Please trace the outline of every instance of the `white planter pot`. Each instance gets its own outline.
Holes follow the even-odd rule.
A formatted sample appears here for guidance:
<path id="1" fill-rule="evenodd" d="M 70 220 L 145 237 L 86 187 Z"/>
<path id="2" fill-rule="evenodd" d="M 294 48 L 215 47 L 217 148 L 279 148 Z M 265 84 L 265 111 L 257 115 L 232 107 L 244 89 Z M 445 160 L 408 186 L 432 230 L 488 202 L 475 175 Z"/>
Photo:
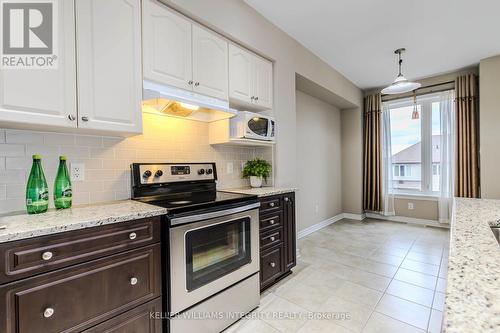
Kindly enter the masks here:
<path id="1" fill-rule="evenodd" d="M 252 188 L 260 188 L 262 185 L 262 177 L 252 176 L 250 176 L 250 184 Z"/>

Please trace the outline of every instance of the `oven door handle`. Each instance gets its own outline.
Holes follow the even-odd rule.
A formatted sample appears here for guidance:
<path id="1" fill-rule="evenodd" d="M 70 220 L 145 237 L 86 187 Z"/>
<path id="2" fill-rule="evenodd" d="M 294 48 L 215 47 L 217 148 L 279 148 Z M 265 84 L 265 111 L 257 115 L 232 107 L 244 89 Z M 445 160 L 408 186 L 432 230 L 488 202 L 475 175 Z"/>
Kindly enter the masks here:
<path id="1" fill-rule="evenodd" d="M 203 220 L 211 219 L 224 216 L 246 211 L 260 207 L 260 203 L 258 202 L 247 205 L 239 207 L 217 211 L 199 214 L 186 216 L 182 217 L 174 218 L 170 220 L 170 224 L 173 226 L 181 224 L 189 223 L 198 221 Z"/>

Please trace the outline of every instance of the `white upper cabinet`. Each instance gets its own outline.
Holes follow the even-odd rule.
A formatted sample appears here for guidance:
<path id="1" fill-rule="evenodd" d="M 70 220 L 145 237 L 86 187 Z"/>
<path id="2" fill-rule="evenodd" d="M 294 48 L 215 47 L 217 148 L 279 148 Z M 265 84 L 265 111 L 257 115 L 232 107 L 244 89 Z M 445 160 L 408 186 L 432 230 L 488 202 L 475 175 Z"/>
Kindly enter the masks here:
<path id="1" fill-rule="evenodd" d="M 229 44 L 229 99 L 231 100 L 235 99 L 247 103 L 251 103 L 253 100 L 252 71 L 253 55 L 243 49 L 232 44 Z"/>
<path id="2" fill-rule="evenodd" d="M 196 92 L 228 101 L 228 42 L 213 33 L 206 30 L 194 24 L 192 30 L 193 52 L 193 85 Z"/>
<path id="3" fill-rule="evenodd" d="M 78 127 L 99 130 L 138 133 L 142 132 L 142 123 L 141 102 L 142 98 L 141 47 L 141 0 L 76 0 L 77 73 L 78 77 Z"/>
<path id="4" fill-rule="evenodd" d="M 237 106 L 242 106 L 250 109 L 261 110 L 271 109 L 273 106 L 273 70 L 272 63 L 249 52 L 237 46 L 231 44 L 229 48 L 229 98 L 231 103 Z"/>
<path id="5" fill-rule="evenodd" d="M 57 32 L 58 52 L 58 63 L 56 69 L 0 69 L 0 126 L 14 123 L 25 127 L 26 123 L 38 126 L 77 127 L 76 90 L 76 71 L 75 66 L 74 1 L 58 1 L 58 12 L 59 24 Z"/>
<path id="6" fill-rule="evenodd" d="M 154 0 L 143 0 L 143 20 L 144 70 L 144 78 L 181 88 L 191 90 L 192 86 L 192 23 L 183 17 L 171 11 L 161 4 Z"/>

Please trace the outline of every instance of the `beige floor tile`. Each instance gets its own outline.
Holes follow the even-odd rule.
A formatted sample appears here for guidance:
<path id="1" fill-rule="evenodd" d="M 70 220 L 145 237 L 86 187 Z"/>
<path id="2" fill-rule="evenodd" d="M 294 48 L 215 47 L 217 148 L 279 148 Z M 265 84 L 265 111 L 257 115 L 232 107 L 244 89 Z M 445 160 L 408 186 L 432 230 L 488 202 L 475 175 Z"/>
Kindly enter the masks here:
<path id="1" fill-rule="evenodd" d="M 404 260 L 403 257 L 396 256 L 388 254 L 381 252 L 375 251 L 369 258 L 370 260 L 374 260 L 374 261 L 392 265 L 397 266 L 399 266 L 402 262 Z"/>
<path id="2" fill-rule="evenodd" d="M 423 254 L 442 257 L 441 256 L 443 251 L 443 248 L 439 246 L 430 246 L 423 244 L 416 244 L 411 247 L 411 251 Z"/>
<path id="3" fill-rule="evenodd" d="M 382 297 L 383 293 L 379 291 L 365 287 L 361 285 L 346 281 L 342 286 L 335 291 L 334 295 L 354 303 L 358 303 L 366 306 L 372 308 L 374 308 L 380 299 Z"/>
<path id="4" fill-rule="evenodd" d="M 445 294 L 440 292 L 436 292 L 434 296 L 434 300 L 432 306 L 433 309 L 441 311 L 444 311 L 445 299 Z"/>
<path id="5" fill-rule="evenodd" d="M 428 332 L 431 333 L 441 333 L 442 319 L 443 315 L 442 312 L 434 309 L 431 312 L 431 314 L 428 328 Z"/>
<path id="6" fill-rule="evenodd" d="M 392 318 L 376 312 L 374 312 L 368 321 L 365 327 L 362 332 L 365 333 L 424 333 L 425 331 Z"/>
<path id="7" fill-rule="evenodd" d="M 392 280 L 386 292 L 386 293 L 406 300 L 411 301 L 430 308 L 432 306 L 432 302 L 434 294 L 433 291 L 428 289 L 397 280 Z"/>
<path id="8" fill-rule="evenodd" d="M 354 332 L 337 324 L 337 322 L 333 320 L 309 320 L 306 324 L 299 329 L 298 333 L 351 333 Z M 258 333 L 257 331 L 253 333 Z"/>
<path id="9" fill-rule="evenodd" d="M 416 327 L 426 330 L 428 324 L 430 313 L 430 308 L 390 295 L 385 294 L 377 306 L 375 311 L 386 315 Z"/>
<path id="10" fill-rule="evenodd" d="M 445 293 L 446 291 L 446 283 L 447 285 L 446 279 L 442 278 L 438 278 L 437 284 L 436 287 L 436 291 L 439 292 Z"/>
<path id="11" fill-rule="evenodd" d="M 250 319 L 252 320 L 247 320 L 240 323 L 239 322 L 230 327 L 223 331 L 223 333 L 282 333 L 271 326 L 264 321 L 255 319 Z"/>
<path id="12" fill-rule="evenodd" d="M 340 320 L 335 320 L 336 324 L 357 332 L 361 331 L 369 317 L 372 311 L 369 307 L 359 304 L 348 301 L 341 298 L 337 296 L 331 296 L 321 307 L 321 311 L 324 312 L 341 313 L 345 313 L 349 315 L 348 319 Z"/>
<path id="13" fill-rule="evenodd" d="M 364 266 L 360 267 L 360 269 L 373 273 L 387 277 L 392 278 L 398 270 L 398 266 L 397 266 L 381 263 L 367 259 L 364 263 Z"/>
<path id="14" fill-rule="evenodd" d="M 416 271 L 425 274 L 436 276 L 438 276 L 439 270 L 439 266 L 420 262 L 411 260 L 409 259 L 405 259 L 401 265 L 401 267 L 406 269 Z"/>
<path id="15" fill-rule="evenodd" d="M 421 253 L 412 251 L 411 251 L 407 254 L 406 259 L 412 260 L 424 263 L 435 265 L 440 265 L 441 261 L 441 257 L 439 256 L 435 256 Z"/>
<path id="16" fill-rule="evenodd" d="M 353 282 L 364 286 L 373 289 L 380 291 L 384 291 L 390 283 L 391 279 L 380 275 L 360 270 L 353 270 L 348 279 Z"/>
<path id="17" fill-rule="evenodd" d="M 308 311 L 305 309 L 297 305 L 279 297 L 277 297 L 260 310 L 261 319 L 274 328 L 282 332 L 288 332 L 292 333 L 297 331 L 307 320 Z"/>
<path id="18" fill-rule="evenodd" d="M 408 252 L 408 250 L 407 250 L 389 246 L 391 245 L 385 245 L 387 246 L 383 246 L 377 249 L 373 254 L 386 254 L 399 257 L 404 258 Z"/>
<path id="19" fill-rule="evenodd" d="M 412 284 L 425 288 L 429 289 L 434 290 L 436 285 L 437 277 L 405 269 L 400 268 L 396 274 L 395 273 L 394 279 Z"/>

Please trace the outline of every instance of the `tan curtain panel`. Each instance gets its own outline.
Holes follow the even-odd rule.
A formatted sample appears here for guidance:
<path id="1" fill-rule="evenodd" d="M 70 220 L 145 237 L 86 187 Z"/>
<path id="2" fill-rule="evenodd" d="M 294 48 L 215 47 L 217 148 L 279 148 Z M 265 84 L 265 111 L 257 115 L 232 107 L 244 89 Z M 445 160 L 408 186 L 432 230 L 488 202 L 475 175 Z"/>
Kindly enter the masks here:
<path id="1" fill-rule="evenodd" d="M 474 74 L 467 75 L 458 77 L 455 82 L 455 90 L 456 98 L 455 102 L 456 116 L 456 161 L 455 184 L 455 196 L 460 197 L 479 198 L 479 185 L 478 140 L 478 128 L 479 124 L 478 117 L 478 90 L 477 79 Z"/>
<path id="2" fill-rule="evenodd" d="M 377 94 L 365 97 L 364 110 L 364 123 L 363 127 L 364 135 L 364 178 L 363 205 L 365 210 L 378 211 L 382 211 L 382 195 L 381 172 L 381 143 L 380 122 L 382 105 L 381 102 L 381 94 Z"/>

